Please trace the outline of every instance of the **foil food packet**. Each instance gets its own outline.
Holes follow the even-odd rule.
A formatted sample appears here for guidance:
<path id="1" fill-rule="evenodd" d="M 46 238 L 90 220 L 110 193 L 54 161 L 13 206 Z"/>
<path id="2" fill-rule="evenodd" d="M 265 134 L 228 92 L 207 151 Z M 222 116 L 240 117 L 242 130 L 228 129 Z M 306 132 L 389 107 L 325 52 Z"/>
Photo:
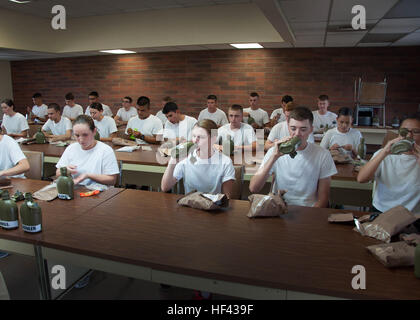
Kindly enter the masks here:
<path id="1" fill-rule="evenodd" d="M 250 209 L 247 215 L 249 218 L 262 217 L 268 217 L 279 216 L 288 212 L 287 204 L 282 197 L 285 191 L 280 191 L 276 194 L 270 193 L 268 195 L 254 194 L 249 196 L 248 198 L 251 203 Z"/>

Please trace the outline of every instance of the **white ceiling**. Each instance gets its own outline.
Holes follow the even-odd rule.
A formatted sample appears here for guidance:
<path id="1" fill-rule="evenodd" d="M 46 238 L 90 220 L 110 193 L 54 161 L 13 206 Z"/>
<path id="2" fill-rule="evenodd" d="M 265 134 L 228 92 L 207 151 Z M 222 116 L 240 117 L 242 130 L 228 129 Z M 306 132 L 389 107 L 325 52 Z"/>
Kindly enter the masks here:
<path id="1" fill-rule="evenodd" d="M 286 42 L 262 43 L 265 48 L 304 47 L 368 47 L 411 46 L 420 45 L 420 0 L 135 0 L 33 0 L 30 4 L 21 5 L 5 0 L 0 0 L 0 7 L 19 12 L 45 18 L 52 18 L 51 10 L 52 6 L 59 3 L 65 6 L 67 14 L 70 18 L 126 13 L 130 12 L 174 8 L 186 8 L 200 6 L 215 6 L 232 4 L 255 3 L 268 20 Z M 0 59 L 15 60 L 88 55 L 98 55 L 97 51 L 57 54 L 29 51 L 5 49 L 0 49 Z M 219 49 L 233 49 L 227 43 L 213 44 L 205 44 L 205 34 L 203 45 L 142 48 L 122 48 L 142 52 L 177 51 Z M 353 15 L 350 9 L 356 4 L 365 6 L 368 29 L 356 31 L 349 29 Z M 252 23 L 251 16 L 248 23 Z"/>

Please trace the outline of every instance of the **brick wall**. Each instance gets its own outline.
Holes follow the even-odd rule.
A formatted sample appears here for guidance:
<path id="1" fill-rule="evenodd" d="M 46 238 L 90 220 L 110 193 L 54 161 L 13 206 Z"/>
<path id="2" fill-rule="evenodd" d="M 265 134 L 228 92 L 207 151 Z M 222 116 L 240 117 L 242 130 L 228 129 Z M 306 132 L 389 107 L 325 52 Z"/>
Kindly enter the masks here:
<path id="1" fill-rule="evenodd" d="M 238 103 L 246 107 L 249 92 L 256 91 L 260 94 L 262 104 L 270 114 L 272 110 L 279 106 L 281 97 L 285 94 L 291 94 L 298 103 L 316 109 L 316 97 L 320 94 L 329 94 L 332 112 L 343 106 L 353 107 L 354 82 L 360 75 L 372 81 L 380 81 L 386 76 L 388 80 L 387 103 L 387 119 L 416 111 L 420 102 L 420 47 L 397 47 L 395 48 L 326 48 L 198 51 L 99 56 L 11 62 L 12 72 L 13 92 L 17 108 L 22 112 L 27 105 L 31 105 L 32 94 L 39 91 L 44 95 L 45 103 L 54 102 L 64 105 L 64 95 L 70 91 L 75 94 L 77 102 L 85 108 L 87 104 L 87 94 L 91 91 L 98 91 L 102 101 L 117 110 L 122 96 L 130 95 L 134 99 L 143 94 L 151 98 L 153 110 L 157 112 L 162 97 L 168 95 L 174 97 L 184 113 L 196 116 L 205 105 L 207 94 L 216 94 L 223 109 L 234 103 Z"/>

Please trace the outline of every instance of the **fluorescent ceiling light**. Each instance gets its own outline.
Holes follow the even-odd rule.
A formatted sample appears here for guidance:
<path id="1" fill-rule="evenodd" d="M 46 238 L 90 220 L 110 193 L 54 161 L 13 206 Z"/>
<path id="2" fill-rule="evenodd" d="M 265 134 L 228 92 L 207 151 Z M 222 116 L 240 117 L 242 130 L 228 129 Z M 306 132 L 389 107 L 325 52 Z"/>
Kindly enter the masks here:
<path id="1" fill-rule="evenodd" d="M 232 46 L 239 49 L 245 49 L 258 48 L 262 48 L 264 47 L 257 43 L 243 43 L 241 44 L 229 44 Z"/>
<path id="2" fill-rule="evenodd" d="M 20 4 L 25 4 L 31 2 L 31 0 L 10 0 L 8 1 Z"/>
<path id="3" fill-rule="evenodd" d="M 120 49 L 116 49 L 114 50 L 101 50 L 100 52 L 106 53 L 119 54 L 126 54 L 135 53 L 137 52 L 125 50 Z"/>

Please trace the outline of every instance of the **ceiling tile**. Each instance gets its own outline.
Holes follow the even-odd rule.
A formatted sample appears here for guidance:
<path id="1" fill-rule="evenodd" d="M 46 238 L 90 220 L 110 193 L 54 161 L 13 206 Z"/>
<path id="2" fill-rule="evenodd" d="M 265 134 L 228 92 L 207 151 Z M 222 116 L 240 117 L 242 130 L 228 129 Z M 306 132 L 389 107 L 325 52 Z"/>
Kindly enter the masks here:
<path id="1" fill-rule="evenodd" d="M 315 22 L 328 21 L 328 14 L 329 10 L 330 0 L 317 0 L 314 6 L 312 1 L 308 2 L 307 0 L 277 0 L 280 7 L 290 23 L 293 22 Z M 310 11 L 308 9 L 310 5 Z"/>
<path id="2" fill-rule="evenodd" d="M 360 43 L 356 46 L 359 47 L 386 47 L 391 45 L 393 43 L 391 42 L 385 42 L 381 43 Z"/>
<path id="3" fill-rule="evenodd" d="M 292 45 L 290 43 L 286 42 L 262 42 L 264 43 L 259 43 L 265 48 L 283 48 L 292 47 Z"/>
<path id="4" fill-rule="evenodd" d="M 374 33 L 410 33 L 414 31 L 418 28 L 420 28 L 420 18 L 405 18 L 403 19 L 383 19 L 369 32 Z"/>
<path id="5" fill-rule="evenodd" d="M 354 16 L 351 11 L 354 5 L 363 5 L 366 10 L 366 19 L 379 19 L 383 17 L 395 4 L 399 0 L 359 0 L 355 1 L 343 0 L 334 0 L 332 9 L 331 14 L 330 20 L 342 20 L 350 22 Z"/>
<path id="6" fill-rule="evenodd" d="M 334 46 L 350 46 L 350 47 L 354 46 L 364 37 L 367 32 L 328 32 L 326 38 L 326 45 L 327 47 Z"/>
<path id="7" fill-rule="evenodd" d="M 297 34 L 308 35 L 319 34 L 324 35 L 326 31 L 327 22 L 326 21 L 324 22 L 296 22 L 290 23 L 290 27 L 291 27 L 294 34 L 297 35 Z"/>
<path id="8" fill-rule="evenodd" d="M 407 18 L 420 17 L 420 1 L 418 0 L 401 0 L 386 14 L 385 18 Z"/>
<path id="9" fill-rule="evenodd" d="M 361 42 L 366 43 L 370 43 L 393 42 L 397 40 L 406 35 L 407 34 L 401 33 L 402 34 L 394 33 L 387 33 L 389 34 L 381 33 L 368 33 L 362 40 Z"/>
<path id="10" fill-rule="evenodd" d="M 394 43 L 393 46 L 406 45 L 420 45 L 420 33 L 416 32 L 417 33 L 412 33 L 402 38 Z"/>

